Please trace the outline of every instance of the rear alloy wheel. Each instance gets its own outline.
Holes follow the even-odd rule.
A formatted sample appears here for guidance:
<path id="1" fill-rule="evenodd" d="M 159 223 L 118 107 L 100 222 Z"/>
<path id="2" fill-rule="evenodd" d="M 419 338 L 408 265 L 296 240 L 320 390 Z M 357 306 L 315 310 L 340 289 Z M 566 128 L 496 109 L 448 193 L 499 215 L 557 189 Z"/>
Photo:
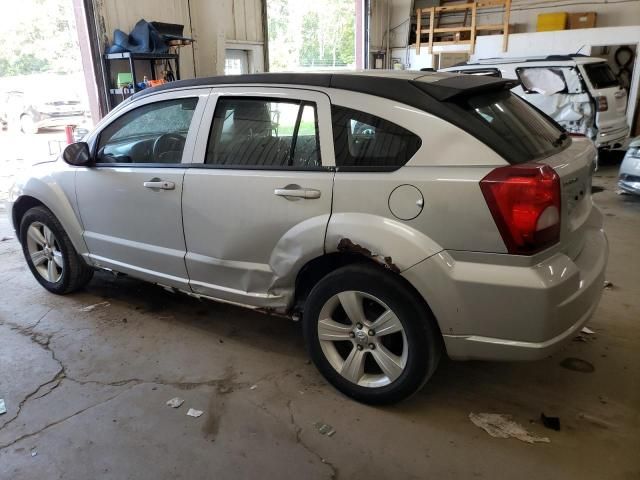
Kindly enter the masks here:
<path id="1" fill-rule="evenodd" d="M 436 368 L 441 351 L 438 331 L 433 316 L 428 307 L 402 278 L 375 266 L 365 265 L 351 265 L 337 270 L 326 276 L 313 288 L 307 300 L 303 316 L 305 340 L 312 359 L 323 375 L 337 388 L 347 395 L 364 403 L 377 404 L 393 403 L 402 400 L 419 390 Z"/>
<path id="2" fill-rule="evenodd" d="M 319 342 L 325 356 L 334 369 L 344 378 L 353 383 L 365 387 L 376 387 L 388 385 L 400 377 L 406 366 L 408 347 L 405 331 L 398 317 L 384 302 L 372 295 L 357 291 L 345 291 L 331 297 L 324 305 L 320 313 L 320 319 L 317 324 Z"/>
<path id="3" fill-rule="evenodd" d="M 46 208 L 42 206 L 30 208 L 24 215 L 20 224 L 20 238 L 25 258 L 30 269 L 35 278 L 41 285 L 52 293 L 61 294 L 69 293 L 82 287 L 89 282 L 93 275 L 93 271 L 77 253 L 62 226 L 54 215 Z"/>

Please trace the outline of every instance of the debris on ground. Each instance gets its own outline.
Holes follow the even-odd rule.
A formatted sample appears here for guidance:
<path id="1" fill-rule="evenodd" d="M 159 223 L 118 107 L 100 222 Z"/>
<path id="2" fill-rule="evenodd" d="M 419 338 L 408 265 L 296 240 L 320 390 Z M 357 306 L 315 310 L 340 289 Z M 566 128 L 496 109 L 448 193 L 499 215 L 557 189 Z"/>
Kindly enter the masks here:
<path id="1" fill-rule="evenodd" d="M 612 289 L 614 285 L 613 284 L 611 281 L 605 280 L 604 283 L 604 289 Z"/>
<path id="2" fill-rule="evenodd" d="M 560 364 L 563 368 L 583 373 L 591 373 L 595 371 L 595 367 L 590 363 L 584 360 L 578 358 L 568 357 L 563 360 Z"/>
<path id="3" fill-rule="evenodd" d="M 547 437 L 538 437 L 531 434 L 523 427 L 517 423 L 511 420 L 511 417 L 507 415 L 490 413 L 477 413 L 470 412 L 469 418 L 473 424 L 484 430 L 493 437 L 498 438 L 507 438 L 512 437 L 531 444 L 538 442 L 550 443 L 551 440 Z"/>
<path id="4" fill-rule="evenodd" d="M 0 415 L 1 415 L 7 412 L 4 399 L 0 399 Z"/>
<path id="5" fill-rule="evenodd" d="M 596 333 L 591 329 L 585 326 L 581 330 L 582 333 L 588 334 L 590 334 L 588 335 Z"/>
<path id="6" fill-rule="evenodd" d="M 36 449 L 32 449 L 31 452 L 31 456 L 34 457 L 38 454 L 36 453 L 38 453 Z"/>
<path id="7" fill-rule="evenodd" d="M 184 403 L 184 399 L 183 399 L 179 397 L 174 397 L 166 402 L 166 405 L 171 407 L 174 408 L 178 408 Z"/>
<path id="8" fill-rule="evenodd" d="M 605 395 L 600 395 L 599 398 L 600 403 L 605 404 L 609 403 L 608 402 L 608 397 L 604 396 Z"/>
<path id="9" fill-rule="evenodd" d="M 615 425 L 605 420 L 583 412 L 578 414 L 578 418 L 586 421 L 595 425 L 599 427 L 608 429 L 617 427 Z"/>
<path id="10" fill-rule="evenodd" d="M 186 415 L 197 418 L 201 416 L 204 412 L 202 411 L 191 408 L 190 407 Z"/>
<path id="11" fill-rule="evenodd" d="M 80 311 L 85 312 L 90 312 L 97 308 L 102 306 L 106 307 L 110 305 L 110 303 L 105 301 L 106 302 L 102 302 L 80 308 Z"/>
<path id="12" fill-rule="evenodd" d="M 540 418 L 542 422 L 545 427 L 553 430 L 560 431 L 561 427 L 560 425 L 560 421 L 559 417 L 547 416 L 542 412 L 540 416 Z"/>
<path id="13" fill-rule="evenodd" d="M 254 390 L 257 389 L 258 385 L 257 387 L 257 384 L 255 384 L 251 386 L 250 389 L 250 390 Z"/>
<path id="14" fill-rule="evenodd" d="M 320 434 L 325 435 L 329 437 L 333 436 L 336 432 L 334 428 L 330 425 L 322 422 L 316 422 L 314 425 Z"/>
<path id="15" fill-rule="evenodd" d="M 13 239 L 13 237 L 5 237 L 3 236 L 0 240 L 0 242 L 3 242 L 8 241 Z"/>

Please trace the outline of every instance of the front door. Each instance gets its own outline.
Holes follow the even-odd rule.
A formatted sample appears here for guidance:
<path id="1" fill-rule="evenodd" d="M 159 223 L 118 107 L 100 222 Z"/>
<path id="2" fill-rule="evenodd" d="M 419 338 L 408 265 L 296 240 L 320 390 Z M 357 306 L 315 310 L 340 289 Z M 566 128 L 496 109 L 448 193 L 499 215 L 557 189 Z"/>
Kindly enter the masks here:
<path id="1" fill-rule="evenodd" d="M 182 185 L 185 170 L 183 162 L 191 161 L 196 133 L 209 89 L 153 95 L 126 110 L 106 125 L 91 141 L 96 163 L 94 167 L 77 169 L 76 186 L 78 206 L 90 259 L 95 264 L 151 281 L 188 290 L 188 278 L 184 261 L 185 249 L 181 212 Z"/>
<path id="2" fill-rule="evenodd" d="M 183 200 L 183 216 L 187 251 L 186 263 L 193 291 L 224 300 L 263 307 L 285 307 L 290 301 L 296 273 L 305 262 L 324 253 L 324 236 L 331 209 L 334 158 L 332 147 L 329 98 L 323 93 L 294 89 L 250 87 L 225 87 L 222 93 L 212 93 L 204 115 L 194 157 L 195 164 L 185 174 Z"/>

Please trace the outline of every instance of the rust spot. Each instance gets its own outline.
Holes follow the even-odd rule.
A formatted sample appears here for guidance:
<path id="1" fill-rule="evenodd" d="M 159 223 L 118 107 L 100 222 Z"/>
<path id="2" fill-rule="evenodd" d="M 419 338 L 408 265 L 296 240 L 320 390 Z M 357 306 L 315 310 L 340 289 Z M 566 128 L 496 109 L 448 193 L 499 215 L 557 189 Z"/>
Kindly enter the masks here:
<path id="1" fill-rule="evenodd" d="M 347 238 L 342 238 L 337 247 L 338 251 L 356 253 L 366 256 L 370 258 L 382 266 L 396 273 L 400 273 L 400 269 L 394 264 L 391 257 L 375 254 L 368 249 L 358 244 L 356 244 Z"/>

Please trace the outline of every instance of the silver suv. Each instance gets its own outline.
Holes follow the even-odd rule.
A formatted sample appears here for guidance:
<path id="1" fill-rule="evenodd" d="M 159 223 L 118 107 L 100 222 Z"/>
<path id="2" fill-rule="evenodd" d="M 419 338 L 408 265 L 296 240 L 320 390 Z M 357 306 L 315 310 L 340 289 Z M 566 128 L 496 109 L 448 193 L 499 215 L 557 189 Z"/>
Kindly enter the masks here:
<path id="1" fill-rule="evenodd" d="M 357 400 L 374 404 L 396 402 L 417 391 L 433 373 L 443 352 L 453 359 L 530 360 L 547 356 L 583 326 L 599 303 L 608 250 L 601 214 L 591 201 L 591 176 L 595 150 L 587 139 L 572 139 L 556 123 L 510 92 L 512 82 L 496 78 L 419 72 L 352 74 L 272 74 L 211 78 L 177 82 L 139 93 L 106 116 L 84 142 L 69 145 L 60 160 L 41 164 L 11 191 L 12 217 L 28 265 L 42 287 L 62 295 L 86 285 L 95 269 L 116 271 L 201 298 L 214 299 L 302 319 L 306 346 L 316 366 L 334 386 Z"/>

